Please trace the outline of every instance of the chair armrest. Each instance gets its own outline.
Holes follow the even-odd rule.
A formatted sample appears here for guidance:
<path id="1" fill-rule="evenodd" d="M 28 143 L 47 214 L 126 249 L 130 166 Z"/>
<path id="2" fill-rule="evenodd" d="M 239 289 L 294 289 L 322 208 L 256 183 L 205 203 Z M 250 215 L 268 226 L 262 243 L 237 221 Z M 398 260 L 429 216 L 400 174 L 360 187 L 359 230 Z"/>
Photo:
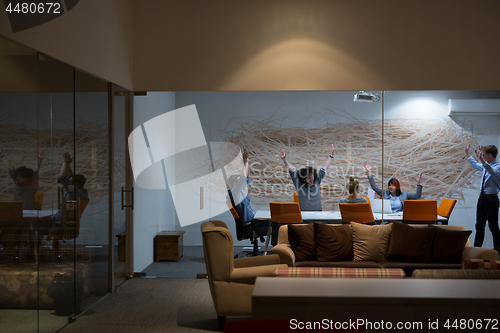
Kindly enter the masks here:
<path id="1" fill-rule="evenodd" d="M 279 244 L 275 246 L 270 250 L 270 253 L 278 255 L 280 259 L 280 263 L 287 264 L 289 268 L 290 267 L 294 267 L 295 265 L 295 255 L 293 251 L 289 245 L 281 244 Z"/>
<path id="2" fill-rule="evenodd" d="M 288 267 L 284 264 L 278 264 L 276 265 L 270 265 L 251 267 L 235 268 L 230 275 L 230 280 L 229 282 L 233 283 L 237 283 L 254 284 L 257 277 L 265 276 L 269 277 L 273 277 L 275 272 L 276 268 L 281 267 Z"/>
<path id="3" fill-rule="evenodd" d="M 238 258 L 234 259 L 234 268 L 250 267 L 267 265 L 280 264 L 280 257 L 277 255 L 267 255 L 265 256 L 258 256 L 252 257 Z"/>
<path id="4" fill-rule="evenodd" d="M 498 253 L 496 250 L 478 247 L 470 246 L 465 246 L 462 253 L 462 259 L 473 259 L 494 260 L 498 260 Z"/>

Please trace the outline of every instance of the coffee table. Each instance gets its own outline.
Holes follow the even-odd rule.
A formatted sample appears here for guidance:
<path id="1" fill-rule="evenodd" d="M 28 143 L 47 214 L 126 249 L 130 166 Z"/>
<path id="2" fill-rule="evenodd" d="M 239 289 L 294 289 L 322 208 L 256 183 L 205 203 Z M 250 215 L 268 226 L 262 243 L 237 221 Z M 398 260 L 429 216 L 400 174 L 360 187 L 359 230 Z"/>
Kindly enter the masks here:
<path id="1" fill-rule="evenodd" d="M 256 319 L 312 319 L 319 320 L 326 319 L 340 321 L 364 319 L 373 322 L 388 321 L 392 323 L 403 322 L 421 322 L 424 329 L 432 322 L 439 321 L 440 329 L 433 332 L 442 331 L 446 320 L 463 319 L 483 320 L 497 318 L 500 311 L 500 280 L 393 279 L 356 279 L 334 278 L 301 278 L 257 277 L 252 298 L 252 316 Z M 415 329 L 421 333 L 425 330 Z"/>

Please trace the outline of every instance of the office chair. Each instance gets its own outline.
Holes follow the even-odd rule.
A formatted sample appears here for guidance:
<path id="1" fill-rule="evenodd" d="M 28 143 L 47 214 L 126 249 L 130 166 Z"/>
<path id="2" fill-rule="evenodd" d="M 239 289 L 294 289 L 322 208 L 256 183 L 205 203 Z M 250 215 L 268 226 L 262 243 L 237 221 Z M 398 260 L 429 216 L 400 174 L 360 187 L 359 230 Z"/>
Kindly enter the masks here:
<path id="1" fill-rule="evenodd" d="M 35 260 L 34 250 L 35 246 L 34 237 L 34 233 L 31 227 L 19 226 L 18 224 L 23 222 L 23 207 L 21 201 L 0 201 L 0 222 L 5 222 L 6 224 L 5 228 L 0 227 L 0 242 L 3 248 L 0 252 L 0 260 L 18 262 Z"/>
<path id="2" fill-rule="evenodd" d="M 298 194 L 299 193 L 295 192 L 293 194 L 294 203 L 295 202 L 299 204 L 299 208 L 300 210 L 300 206 Z"/>
<path id="3" fill-rule="evenodd" d="M 444 221 L 442 221 L 442 224 L 448 224 L 449 218 L 458 200 L 452 199 L 443 198 L 440 204 L 437 209 L 437 215 L 445 217 L 447 219 Z"/>
<path id="4" fill-rule="evenodd" d="M 9 222 L 19 222 L 23 220 L 23 212 L 22 201 L 0 201 L 0 221 Z"/>
<path id="5" fill-rule="evenodd" d="M 250 221 L 252 228 L 252 232 L 245 231 L 244 227 L 244 223 L 235 209 L 232 204 L 231 201 L 227 200 L 226 203 L 234 219 L 236 228 L 236 235 L 238 240 L 241 241 L 246 239 L 250 240 L 254 250 L 250 253 L 246 253 L 246 256 L 256 256 L 260 254 L 258 248 L 259 248 L 258 244 L 259 238 L 262 243 L 265 241 L 264 236 L 266 236 L 268 232 L 257 232 L 256 230 L 255 221 Z M 238 259 L 239 253 L 233 256 Z"/>
<path id="6" fill-rule="evenodd" d="M 342 222 L 347 223 L 354 222 L 368 224 L 375 224 L 375 219 L 371 207 L 370 203 L 339 203 L 339 206 L 341 214 Z"/>
<path id="7" fill-rule="evenodd" d="M 43 192 L 36 192 L 35 195 L 35 210 L 40 210 L 42 209 L 43 199 Z"/>
<path id="8" fill-rule="evenodd" d="M 419 224 L 417 223 L 430 224 L 437 224 L 437 200 L 405 200 L 403 208 L 403 222 L 406 223 Z"/>
<path id="9" fill-rule="evenodd" d="M 60 228 L 53 228 L 51 234 L 53 248 L 57 260 L 61 260 L 63 255 L 68 251 L 59 251 L 59 241 L 65 242 L 69 240 L 78 238 L 80 229 L 80 219 L 90 200 L 86 199 L 82 200 L 78 197 L 77 200 L 68 200 L 67 202 L 63 196 L 62 201 L 62 219 Z"/>
<path id="10" fill-rule="evenodd" d="M 300 209 L 299 204 L 295 202 L 271 202 L 270 205 L 271 222 L 283 224 L 298 223 L 303 223 L 302 217 Z"/>

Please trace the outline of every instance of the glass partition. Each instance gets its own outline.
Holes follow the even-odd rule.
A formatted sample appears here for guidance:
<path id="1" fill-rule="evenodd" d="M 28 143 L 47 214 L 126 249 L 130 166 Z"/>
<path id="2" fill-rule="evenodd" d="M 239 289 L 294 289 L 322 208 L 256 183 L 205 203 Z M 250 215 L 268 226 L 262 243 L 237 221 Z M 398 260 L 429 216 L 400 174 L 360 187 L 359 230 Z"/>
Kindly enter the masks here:
<path id="1" fill-rule="evenodd" d="M 136 244 L 151 243 L 153 247 L 136 247 L 135 271 L 147 268 L 154 254 L 154 238 L 158 232 L 168 230 L 183 230 L 184 253 L 192 247 L 202 246 L 200 223 L 209 219 L 224 220 L 232 233 L 236 245 L 252 249 L 249 239 L 238 241 L 234 218 L 228 211 L 223 212 L 225 203 L 220 194 L 227 190 L 226 183 L 232 173 L 241 173 L 242 163 L 235 169 L 228 163 L 241 160 L 241 154 L 245 149 L 249 152 L 251 182 L 246 186 L 253 211 L 268 210 L 271 201 L 292 202 L 296 189 L 287 168 L 278 154 L 281 147 L 286 151 L 288 163 L 296 169 L 310 166 L 319 171 L 326 161 L 334 143 L 335 154 L 321 183 L 321 210 L 335 213 L 337 223 L 343 220 L 338 208 L 340 200 L 348 195 L 348 182 L 350 175 L 359 183 L 358 196 L 367 198 L 376 223 L 396 221 L 430 223 L 426 220 L 405 220 L 403 215 L 404 201 L 391 202 L 397 195 L 391 193 L 388 182 L 395 178 L 406 199 L 432 200 L 436 210 L 443 198 L 458 200 L 452 216 L 436 216 L 432 223 L 448 223 L 462 226 L 469 230 L 475 230 L 475 209 L 480 176 L 468 163 L 463 149 L 468 141 L 474 146 L 499 143 L 498 91 L 275 91 L 270 92 L 157 92 L 135 97 L 134 108 L 139 117 L 135 120 L 134 127 L 142 126 L 146 147 L 151 150 L 151 168 L 158 167 L 154 172 L 155 188 L 141 185 L 141 181 L 152 169 L 144 168 L 136 180 L 137 208 L 134 212 L 136 224 L 135 232 Z M 195 108 L 195 113 L 186 122 L 174 125 L 177 132 L 188 124 L 190 136 L 195 136 L 196 158 L 189 164 L 188 153 L 177 146 L 174 137 L 169 140 L 157 140 L 163 135 L 156 135 L 148 122 L 159 123 L 175 112 L 177 121 L 182 118 L 179 114 Z M 183 192 L 182 186 L 211 174 L 222 179 L 222 185 L 196 183 L 191 192 Z M 220 141 L 236 146 L 236 154 L 229 148 L 221 153 L 215 149 Z M 174 150 L 168 158 L 154 152 L 161 147 Z M 491 235 L 486 231 L 484 246 L 493 247 Z M 197 170 L 198 174 L 190 174 L 191 167 Z M 200 213 L 208 209 L 208 217 Z M 188 137 L 178 141 L 192 140 Z"/>
<path id="2" fill-rule="evenodd" d="M 68 323 L 68 319 L 87 309 L 109 291 L 110 282 L 108 266 L 111 259 L 108 254 L 109 210 L 108 83 L 46 56 L 7 40 L 0 38 L 0 135 L 1 155 L 0 231 L 0 332 L 55 332 Z"/>

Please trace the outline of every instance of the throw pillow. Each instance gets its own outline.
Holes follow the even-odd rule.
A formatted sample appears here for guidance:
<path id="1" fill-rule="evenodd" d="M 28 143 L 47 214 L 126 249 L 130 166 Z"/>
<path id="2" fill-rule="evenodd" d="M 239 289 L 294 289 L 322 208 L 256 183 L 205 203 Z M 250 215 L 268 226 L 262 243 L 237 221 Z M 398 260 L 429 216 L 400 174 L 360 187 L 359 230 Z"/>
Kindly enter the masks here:
<path id="1" fill-rule="evenodd" d="M 436 230 L 434 240 L 432 254 L 432 261 L 442 263 L 461 263 L 463 249 L 472 231 L 468 230 L 450 230 L 438 227 L 435 227 Z"/>
<path id="2" fill-rule="evenodd" d="M 393 227 L 391 236 L 389 249 L 387 253 L 387 259 L 391 261 L 414 262 L 431 262 L 431 252 L 434 236 L 436 231 L 436 227 L 412 227 L 406 224 L 398 222 L 393 222 Z"/>
<path id="3" fill-rule="evenodd" d="M 307 261 L 316 260 L 316 255 L 314 237 L 314 224 L 288 224 L 288 237 L 290 246 L 294 253 L 297 261 Z"/>
<path id="4" fill-rule="evenodd" d="M 391 224 L 383 225 L 373 225 L 375 226 L 366 225 L 354 222 L 349 223 L 352 231 L 353 243 L 354 261 L 387 261 L 385 258 L 389 244 L 392 226 Z"/>
<path id="5" fill-rule="evenodd" d="M 315 243 L 316 247 L 316 254 L 318 261 L 324 262 L 339 261 L 352 261 L 354 256 L 353 251 L 353 246 L 351 229 L 349 225 L 332 225 L 315 222 L 314 225 Z"/>

